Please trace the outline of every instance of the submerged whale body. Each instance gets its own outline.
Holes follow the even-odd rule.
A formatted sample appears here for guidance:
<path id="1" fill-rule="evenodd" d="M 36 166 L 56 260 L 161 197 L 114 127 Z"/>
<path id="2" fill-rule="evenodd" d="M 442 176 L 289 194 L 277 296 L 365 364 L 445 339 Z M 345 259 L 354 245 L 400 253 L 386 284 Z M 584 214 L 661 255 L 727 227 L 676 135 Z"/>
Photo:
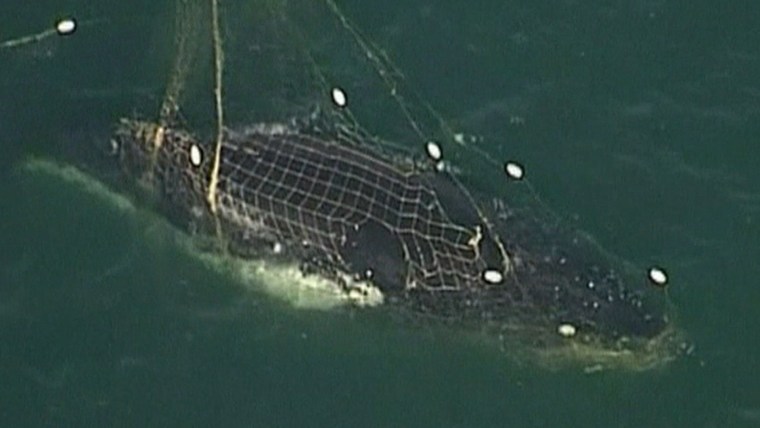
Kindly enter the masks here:
<path id="1" fill-rule="evenodd" d="M 580 346 L 625 354 L 654 349 L 652 344 L 672 329 L 663 295 L 628 275 L 602 255 L 584 236 L 510 210 L 508 201 L 492 206 L 480 203 L 451 174 L 398 162 L 369 147 L 341 143 L 327 135 L 287 126 L 259 125 L 239 132 L 226 131 L 216 160 L 214 146 L 182 130 L 139 121 L 123 120 L 115 138 L 123 171 L 150 191 L 162 211 L 180 228 L 219 240 L 230 253 L 249 258 L 278 257 L 298 262 L 304 273 L 328 277 L 349 292 L 371 288 L 381 294 L 383 303 L 411 314 L 513 336 L 536 347 Z"/>

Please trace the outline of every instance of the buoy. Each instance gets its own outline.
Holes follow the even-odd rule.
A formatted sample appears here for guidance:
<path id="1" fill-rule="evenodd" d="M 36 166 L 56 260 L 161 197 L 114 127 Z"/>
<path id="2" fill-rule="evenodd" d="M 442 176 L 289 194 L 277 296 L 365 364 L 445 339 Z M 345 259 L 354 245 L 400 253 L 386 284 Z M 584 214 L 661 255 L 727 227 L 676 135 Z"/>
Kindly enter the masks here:
<path id="1" fill-rule="evenodd" d="M 202 153 L 198 145 L 194 144 L 190 146 L 190 161 L 192 165 L 197 167 L 201 165 L 202 159 Z"/>
<path id="2" fill-rule="evenodd" d="M 58 34 L 62 36 L 70 35 L 76 31 L 77 25 L 75 20 L 71 18 L 65 18 L 67 19 L 62 19 L 57 22 L 55 27 Z"/>
<path id="3" fill-rule="evenodd" d="M 649 269 L 648 276 L 651 282 L 656 286 L 663 287 L 667 285 L 668 279 L 666 272 L 661 267 L 654 266 Z"/>
<path id="4" fill-rule="evenodd" d="M 504 167 L 505 171 L 509 177 L 515 180 L 521 180 L 524 175 L 524 171 L 523 167 L 516 163 L 511 161 L 506 162 Z"/>
<path id="5" fill-rule="evenodd" d="M 483 272 L 483 278 L 487 283 L 492 284 L 497 284 L 503 282 L 503 276 L 501 272 L 495 269 L 488 269 Z"/>
<path id="6" fill-rule="evenodd" d="M 433 161 L 437 161 L 441 160 L 442 156 L 442 151 L 440 145 L 433 141 L 431 141 L 426 144 L 426 150 L 428 155 Z"/>
<path id="7" fill-rule="evenodd" d="M 565 323 L 566 324 L 561 324 L 558 326 L 558 330 L 557 330 L 560 335 L 567 338 L 575 336 L 577 332 L 577 331 L 575 326 L 571 324 Z"/>
<path id="8" fill-rule="evenodd" d="M 340 87 L 334 87 L 331 92 L 332 99 L 335 105 L 342 108 L 347 105 L 347 98 L 345 93 Z"/>

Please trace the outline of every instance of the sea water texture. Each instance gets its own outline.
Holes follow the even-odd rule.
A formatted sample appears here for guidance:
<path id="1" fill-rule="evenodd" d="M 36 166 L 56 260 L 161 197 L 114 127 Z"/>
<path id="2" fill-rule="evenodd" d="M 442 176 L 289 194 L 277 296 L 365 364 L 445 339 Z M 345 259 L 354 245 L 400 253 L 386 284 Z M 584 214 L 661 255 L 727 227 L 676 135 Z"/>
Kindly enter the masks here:
<path id="1" fill-rule="evenodd" d="M 287 272 L 246 280 L 255 266 L 241 267 L 198 257 L 163 219 L 67 162 L 72 147 L 91 147 L 108 140 L 114 119 L 160 102 L 171 61 L 145 58 L 168 58 L 172 43 L 161 26 L 172 21 L 172 6 L 146 2 L 40 2 L 1 6 L 2 42 L 49 28 L 62 16 L 76 16 L 80 28 L 67 38 L 51 37 L 17 48 L 0 50 L 0 145 L 3 149 L 0 189 L 0 421 L 3 426 L 338 426 L 760 426 L 759 323 L 760 163 L 760 98 L 759 5 L 735 0 L 718 9 L 714 3 L 663 1 L 562 3 L 484 2 L 361 2 L 342 5 L 347 15 L 390 54 L 414 87 L 460 129 L 466 142 L 498 159 L 519 159 L 542 201 L 616 254 L 641 266 L 663 265 L 671 278 L 666 292 L 694 348 L 663 369 L 645 372 L 550 370 L 505 359 L 507 353 L 441 327 L 414 325 L 372 312 L 342 308 L 315 311 L 308 284 L 274 296 L 256 291 L 288 280 Z"/>

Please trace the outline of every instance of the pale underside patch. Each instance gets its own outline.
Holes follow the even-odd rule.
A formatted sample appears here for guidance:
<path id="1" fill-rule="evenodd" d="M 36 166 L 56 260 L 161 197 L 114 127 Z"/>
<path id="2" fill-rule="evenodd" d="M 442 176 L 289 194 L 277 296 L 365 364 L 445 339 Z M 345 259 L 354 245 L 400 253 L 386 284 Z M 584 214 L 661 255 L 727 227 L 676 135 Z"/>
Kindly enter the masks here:
<path id="1" fill-rule="evenodd" d="M 315 275 L 304 276 L 298 266 L 292 263 L 260 260 L 247 260 L 199 250 L 192 238 L 172 226 L 157 214 L 140 209 L 128 198 L 114 191 L 98 180 L 74 166 L 40 158 L 33 158 L 23 163 L 21 170 L 26 173 L 46 176 L 59 180 L 101 200 L 119 211 L 130 213 L 136 216 L 142 216 L 149 222 L 143 237 L 145 241 L 166 235 L 162 233 L 154 233 L 157 227 L 174 235 L 174 241 L 179 243 L 179 248 L 210 268 L 230 276 L 247 288 L 254 290 L 261 290 L 298 308 L 313 309 L 329 309 L 347 305 L 366 306 L 376 306 L 383 303 L 383 296 L 379 289 L 364 281 L 355 281 L 349 277 L 342 278 L 347 286 L 341 287 L 334 281 Z"/>

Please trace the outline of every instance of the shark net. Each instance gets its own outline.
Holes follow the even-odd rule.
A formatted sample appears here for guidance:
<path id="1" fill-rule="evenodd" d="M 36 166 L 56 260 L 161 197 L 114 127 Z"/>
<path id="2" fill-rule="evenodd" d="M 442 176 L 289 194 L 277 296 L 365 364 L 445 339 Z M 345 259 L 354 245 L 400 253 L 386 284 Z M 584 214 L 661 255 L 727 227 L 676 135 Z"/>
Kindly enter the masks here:
<path id="1" fill-rule="evenodd" d="M 510 268 L 509 255 L 485 213 L 450 170 L 433 132 L 426 132 L 401 93 L 403 78 L 383 52 L 373 47 L 333 2 L 271 2 L 252 6 L 205 3 L 183 1 L 177 2 L 177 56 L 157 121 L 123 119 L 116 135 L 125 168 L 160 193 L 160 202 L 174 220 L 190 230 L 216 237 L 225 249 L 242 256 L 282 256 L 298 260 L 305 271 L 331 276 L 348 287 L 346 278 L 369 281 L 383 291 L 403 293 L 456 292 L 500 284 Z M 197 71 L 213 75 L 213 99 L 193 101 L 186 86 L 204 53 L 209 61 Z M 358 116 L 383 110 L 400 116 L 393 139 L 387 139 L 365 126 Z M 212 106 L 216 124 L 208 124 L 201 109 L 183 106 Z M 305 34 L 321 34 L 317 47 L 307 43 Z M 308 29 L 312 22 L 320 22 L 320 29 Z M 427 115 L 437 121 L 431 108 Z"/>
<path id="2" fill-rule="evenodd" d="M 418 92 L 385 51 L 362 32 L 333 0 L 222 2 L 214 0 L 177 0 L 172 11 L 175 55 L 164 96 L 153 113 L 122 119 L 113 140 L 123 169 L 151 194 L 159 207 L 177 226 L 210 243 L 216 250 L 236 257 L 275 260 L 297 264 L 302 274 L 327 278 L 349 294 L 378 297 L 373 303 L 389 303 L 406 313 L 469 325 L 543 345 L 581 338 L 567 349 L 613 349 L 601 357 L 632 355 L 631 338 L 643 339 L 642 347 L 654 347 L 648 339 L 665 337 L 669 321 L 660 297 L 647 290 L 630 266 L 600 249 L 590 238 L 569 228 L 539 200 L 518 163 L 494 159 L 477 146 L 478 137 L 456 131 Z M 646 353 L 645 366 L 662 356 Z"/>

